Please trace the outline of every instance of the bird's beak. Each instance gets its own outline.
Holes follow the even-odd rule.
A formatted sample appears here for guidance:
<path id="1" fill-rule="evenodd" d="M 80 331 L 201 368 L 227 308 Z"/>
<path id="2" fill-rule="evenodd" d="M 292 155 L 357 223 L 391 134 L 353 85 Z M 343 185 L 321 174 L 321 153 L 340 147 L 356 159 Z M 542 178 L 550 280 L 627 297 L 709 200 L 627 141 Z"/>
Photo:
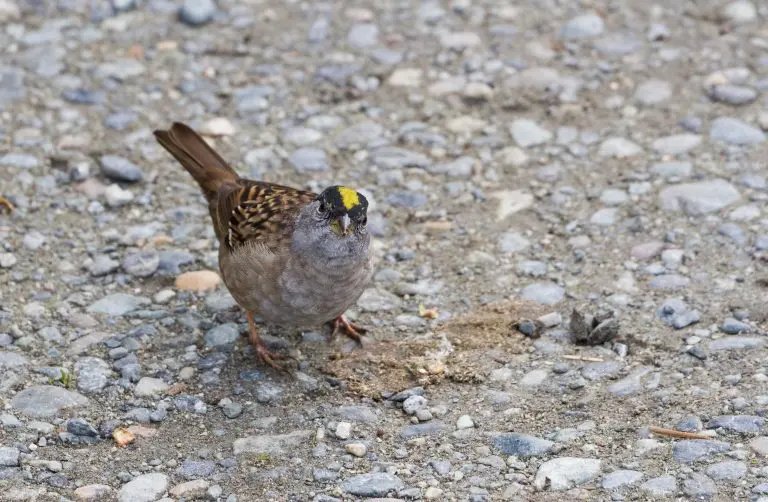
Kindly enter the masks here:
<path id="1" fill-rule="evenodd" d="M 347 235 L 349 229 L 351 225 L 351 221 L 349 216 L 347 214 L 343 214 L 339 219 L 340 226 L 342 235 Z"/>
<path id="2" fill-rule="evenodd" d="M 351 226 L 351 220 L 347 214 L 343 214 L 331 222 L 331 228 L 332 231 L 339 236 L 346 236 L 348 233 Z"/>

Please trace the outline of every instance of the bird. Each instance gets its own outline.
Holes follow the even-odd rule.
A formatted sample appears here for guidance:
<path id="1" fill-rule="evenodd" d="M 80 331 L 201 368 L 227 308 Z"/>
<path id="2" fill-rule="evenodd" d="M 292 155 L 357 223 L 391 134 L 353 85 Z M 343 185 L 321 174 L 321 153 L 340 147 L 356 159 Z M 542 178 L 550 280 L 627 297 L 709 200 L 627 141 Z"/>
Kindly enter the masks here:
<path id="1" fill-rule="evenodd" d="M 328 324 L 333 328 L 333 336 L 342 333 L 359 343 L 367 330 L 349 320 L 344 312 L 356 303 L 371 280 L 375 265 L 371 234 L 368 229 L 368 199 L 354 189 L 340 185 L 327 186 L 319 193 L 242 177 L 196 132 L 184 123 L 174 122 L 167 130 L 155 130 L 154 135 L 159 144 L 179 162 L 198 184 L 206 200 L 219 248 L 218 258 L 220 274 L 225 285 L 246 316 L 250 341 L 262 362 L 278 370 L 286 369 L 278 361 L 293 358 L 269 350 L 262 341 L 254 319 L 257 314 L 268 324 L 305 328 Z"/>

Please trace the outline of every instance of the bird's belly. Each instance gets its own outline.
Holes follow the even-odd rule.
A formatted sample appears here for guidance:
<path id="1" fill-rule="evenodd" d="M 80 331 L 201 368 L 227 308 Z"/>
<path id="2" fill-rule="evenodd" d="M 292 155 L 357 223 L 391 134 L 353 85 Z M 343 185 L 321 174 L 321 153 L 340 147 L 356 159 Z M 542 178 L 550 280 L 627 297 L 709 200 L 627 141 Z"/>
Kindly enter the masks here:
<path id="1" fill-rule="evenodd" d="M 333 319 L 342 314 L 358 300 L 366 285 L 367 279 L 365 271 L 358 270 L 344 276 L 328 277 L 297 277 L 289 273 L 284 274 L 281 278 L 281 287 L 276 298 L 265 298 L 269 303 L 264 310 L 271 310 L 273 314 L 272 322 L 299 327 L 313 327 Z"/>
<path id="2" fill-rule="evenodd" d="M 274 268 L 256 266 L 222 267 L 222 274 L 225 284 L 238 304 L 246 310 L 254 312 L 267 322 L 273 324 L 303 328 L 315 327 L 340 315 L 356 302 L 366 287 L 372 275 L 372 266 L 365 261 L 345 269 L 321 272 L 304 268 L 283 265 L 277 274 Z"/>

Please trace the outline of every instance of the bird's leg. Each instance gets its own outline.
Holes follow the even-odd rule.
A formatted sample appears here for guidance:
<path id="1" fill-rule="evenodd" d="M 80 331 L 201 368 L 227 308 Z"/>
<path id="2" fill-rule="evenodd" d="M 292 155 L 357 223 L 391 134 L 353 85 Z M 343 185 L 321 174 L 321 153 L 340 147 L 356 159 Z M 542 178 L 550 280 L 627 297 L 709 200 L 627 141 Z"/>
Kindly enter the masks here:
<path id="1" fill-rule="evenodd" d="M 0 196 L 0 206 L 4 206 L 5 207 L 11 212 L 15 211 L 15 206 L 6 198 L 2 196 Z"/>
<path id="2" fill-rule="evenodd" d="M 328 323 L 333 327 L 333 336 L 340 332 L 360 344 L 362 344 L 361 335 L 367 332 L 366 329 L 348 320 L 343 314 Z"/>
<path id="3" fill-rule="evenodd" d="M 246 317 L 249 327 L 249 341 L 253 346 L 258 357 L 266 364 L 279 371 L 286 371 L 283 367 L 275 361 L 280 360 L 291 359 L 290 357 L 270 351 L 264 344 L 259 335 L 258 330 L 255 324 L 253 313 L 249 311 L 246 312 Z"/>

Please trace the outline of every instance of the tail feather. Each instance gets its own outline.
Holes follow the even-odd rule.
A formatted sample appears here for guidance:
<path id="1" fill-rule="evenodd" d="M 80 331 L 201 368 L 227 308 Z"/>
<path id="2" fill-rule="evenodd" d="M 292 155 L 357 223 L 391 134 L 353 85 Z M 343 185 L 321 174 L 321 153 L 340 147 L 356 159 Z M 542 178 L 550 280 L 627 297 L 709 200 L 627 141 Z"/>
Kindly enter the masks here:
<path id="1" fill-rule="evenodd" d="M 199 185 L 207 199 L 211 202 L 222 185 L 237 182 L 239 177 L 229 164 L 216 152 L 192 129 L 184 124 L 176 122 L 167 130 L 155 130 L 154 134 L 157 140 L 192 176 Z"/>

